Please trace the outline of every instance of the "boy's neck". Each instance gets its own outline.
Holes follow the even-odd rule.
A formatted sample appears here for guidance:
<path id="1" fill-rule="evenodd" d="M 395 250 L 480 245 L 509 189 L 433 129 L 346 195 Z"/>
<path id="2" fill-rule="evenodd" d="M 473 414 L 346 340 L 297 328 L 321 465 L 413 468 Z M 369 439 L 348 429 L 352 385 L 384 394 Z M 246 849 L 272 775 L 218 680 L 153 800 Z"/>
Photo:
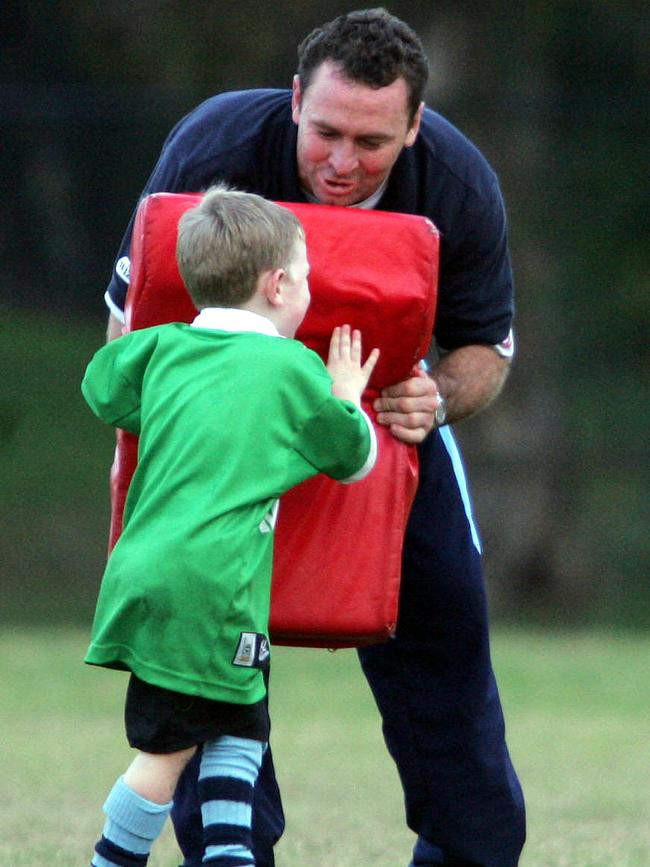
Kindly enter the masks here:
<path id="1" fill-rule="evenodd" d="M 192 326 L 227 331 L 248 331 L 266 334 L 270 336 L 279 336 L 278 330 L 271 318 L 242 305 L 241 307 L 210 307 L 202 308 L 192 322 Z"/>

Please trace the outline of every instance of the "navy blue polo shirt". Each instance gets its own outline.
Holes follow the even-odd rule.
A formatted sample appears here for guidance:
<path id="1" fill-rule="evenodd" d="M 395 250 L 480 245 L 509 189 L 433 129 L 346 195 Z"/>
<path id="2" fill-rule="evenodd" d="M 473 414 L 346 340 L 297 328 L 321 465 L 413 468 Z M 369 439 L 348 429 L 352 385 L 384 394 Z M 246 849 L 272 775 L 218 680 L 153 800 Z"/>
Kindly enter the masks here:
<path id="1" fill-rule="evenodd" d="M 450 350 L 468 344 L 500 344 L 509 336 L 513 315 L 513 283 L 508 251 L 505 212 L 497 177 L 479 150 L 443 117 L 427 107 L 415 145 L 401 151 L 377 209 L 427 216 L 441 232 L 441 252 L 438 305 L 434 334 L 438 345 Z M 172 129 L 142 195 L 158 192 L 201 192 L 218 180 L 273 200 L 306 202 L 297 173 L 296 149 L 297 129 L 291 118 L 291 91 L 275 89 L 259 89 L 220 94 L 203 102 Z M 116 314 L 122 311 L 128 282 L 128 259 L 133 217 L 125 234 L 107 292 L 106 301 Z"/>

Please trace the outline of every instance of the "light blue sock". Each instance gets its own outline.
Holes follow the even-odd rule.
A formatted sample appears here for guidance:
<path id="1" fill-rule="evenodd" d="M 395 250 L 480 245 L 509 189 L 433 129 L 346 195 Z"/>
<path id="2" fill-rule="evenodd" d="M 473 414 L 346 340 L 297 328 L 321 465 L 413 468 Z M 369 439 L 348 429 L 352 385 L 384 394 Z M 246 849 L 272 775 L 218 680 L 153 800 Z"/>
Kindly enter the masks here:
<path id="1" fill-rule="evenodd" d="M 142 866 L 146 865 L 152 844 L 161 832 L 172 805 L 171 803 L 161 805 L 145 799 L 124 783 L 123 778 L 119 777 L 109 795 L 103 807 L 107 817 L 102 837 L 95 847 L 95 854 L 91 863 L 93 867 L 120 867 L 125 863 Z"/>
<path id="2" fill-rule="evenodd" d="M 225 736 L 206 743 L 203 748 L 199 777 L 199 791 L 205 842 L 204 863 L 212 864 L 253 865 L 251 830 L 253 789 L 260 767 L 265 746 L 262 742 L 244 738 Z"/>

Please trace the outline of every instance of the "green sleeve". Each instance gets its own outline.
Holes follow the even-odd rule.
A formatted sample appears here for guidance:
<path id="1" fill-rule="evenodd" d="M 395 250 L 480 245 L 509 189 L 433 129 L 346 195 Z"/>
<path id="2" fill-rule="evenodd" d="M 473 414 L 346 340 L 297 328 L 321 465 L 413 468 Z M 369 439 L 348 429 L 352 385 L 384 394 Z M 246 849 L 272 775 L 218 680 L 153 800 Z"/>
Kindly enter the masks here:
<path id="1" fill-rule="evenodd" d="M 103 421 L 110 425 L 122 428 L 138 435 L 140 431 L 141 392 L 144 373 L 158 341 L 157 329 L 146 329 L 132 332 L 109 343 L 98 350 L 87 367 L 81 388 L 84 397 L 93 412 Z"/>
<path id="2" fill-rule="evenodd" d="M 341 480 L 348 479 L 356 474 L 365 464 L 371 451 L 371 439 L 367 424 L 361 412 L 355 405 L 332 396 L 321 404 L 317 411 L 312 414 L 302 426 L 300 433 L 299 451 L 305 459 L 319 471 L 335 479 Z"/>
<path id="3" fill-rule="evenodd" d="M 342 400 L 332 395 L 332 380 L 323 362 L 317 354 L 300 344 L 300 350 L 294 355 L 291 374 L 286 378 L 299 410 L 300 418 L 294 443 L 295 450 L 316 472 L 323 473 L 337 480 L 348 480 L 363 468 L 374 447 L 364 414 L 351 402 Z"/>

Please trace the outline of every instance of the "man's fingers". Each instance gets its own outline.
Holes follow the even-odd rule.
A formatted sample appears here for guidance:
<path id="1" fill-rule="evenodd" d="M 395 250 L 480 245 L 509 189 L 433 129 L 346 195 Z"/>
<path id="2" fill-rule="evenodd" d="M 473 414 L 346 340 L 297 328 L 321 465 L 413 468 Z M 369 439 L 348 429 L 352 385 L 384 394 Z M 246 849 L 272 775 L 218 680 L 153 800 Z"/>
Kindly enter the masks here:
<path id="1" fill-rule="evenodd" d="M 374 401 L 374 409 L 378 412 L 400 414 L 417 414 L 432 415 L 435 411 L 437 403 L 434 396 L 425 395 L 410 397 L 399 396 L 393 397 L 386 396 L 384 391 L 381 396 Z"/>
<path id="2" fill-rule="evenodd" d="M 430 396 L 434 401 L 437 390 L 435 382 L 425 374 L 424 376 L 411 377 L 411 378 L 402 382 L 384 388 L 381 393 L 382 397 L 396 398 L 405 397 L 419 397 Z"/>
<path id="3" fill-rule="evenodd" d="M 391 434 L 397 439 L 402 442 L 413 445 L 423 442 L 429 431 L 423 428 L 412 429 L 404 427 L 400 425 L 394 424 L 390 426 Z"/>
<path id="4" fill-rule="evenodd" d="M 377 414 L 377 421 L 384 426 L 388 426 L 397 425 L 407 429 L 414 430 L 422 428 L 428 431 L 433 423 L 433 418 L 432 414 L 424 412 L 414 412 L 406 413 L 382 411 Z"/>

